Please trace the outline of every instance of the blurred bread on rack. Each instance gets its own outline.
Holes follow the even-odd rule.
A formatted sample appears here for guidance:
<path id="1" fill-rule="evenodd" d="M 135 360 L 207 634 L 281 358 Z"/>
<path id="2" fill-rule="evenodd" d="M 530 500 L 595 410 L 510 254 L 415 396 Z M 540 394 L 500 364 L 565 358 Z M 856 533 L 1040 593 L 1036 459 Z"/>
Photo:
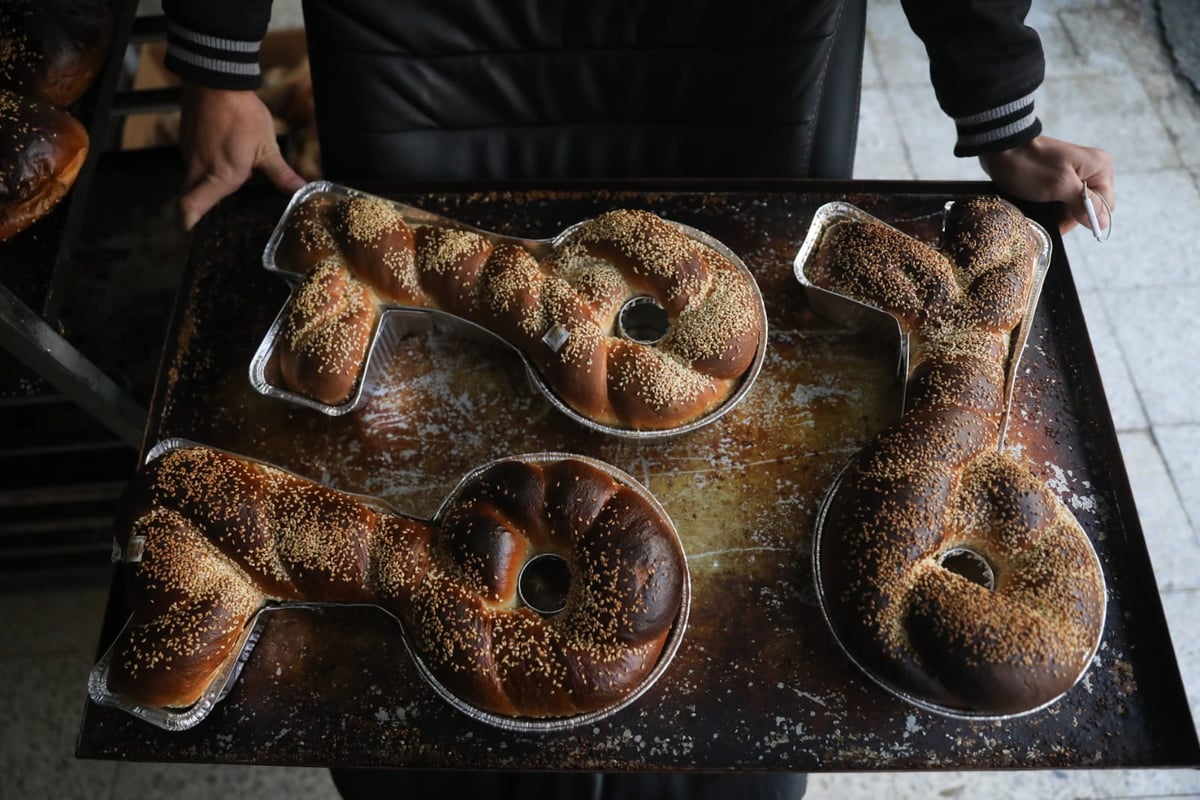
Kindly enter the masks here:
<path id="1" fill-rule="evenodd" d="M 0 241 L 8 240 L 49 214 L 72 188 L 89 151 L 90 141 L 86 127 L 74 116 L 75 107 L 102 74 L 112 43 L 114 20 L 108 0 L 6 0 L 0 3 Z"/>

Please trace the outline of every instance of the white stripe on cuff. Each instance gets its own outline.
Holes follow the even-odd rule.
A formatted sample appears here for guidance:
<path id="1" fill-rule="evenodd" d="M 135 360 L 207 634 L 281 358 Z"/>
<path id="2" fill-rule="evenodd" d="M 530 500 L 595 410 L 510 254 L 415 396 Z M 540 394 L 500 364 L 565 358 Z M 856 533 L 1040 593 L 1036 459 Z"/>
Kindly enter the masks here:
<path id="1" fill-rule="evenodd" d="M 179 60 L 210 72 L 249 76 L 256 76 L 260 74 L 260 68 L 258 62 L 236 62 L 208 57 L 196 54 L 178 47 L 168 49 L 169 55 Z"/>
<path id="2" fill-rule="evenodd" d="M 257 53 L 261 46 L 261 41 L 255 41 L 228 39 L 200 33 L 180 26 L 172 21 L 167 21 L 168 32 L 175 37 L 207 47 L 231 52 L 250 53 Z"/>
<path id="3" fill-rule="evenodd" d="M 957 144 L 961 147 L 970 147 L 1007 138 L 1033 125 L 1036 120 L 1035 114 L 1031 112 L 1017 120 L 1000 128 L 993 129 L 970 135 L 958 137 Z"/>
<path id="4" fill-rule="evenodd" d="M 1003 117 L 1026 106 L 1032 105 L 1034 101 L 1034 95 L 1032 92 L 1023 97 L 998 107 L 961 118 L 955 117 L 956 126 L 962 127 L 974 125 Z"/>

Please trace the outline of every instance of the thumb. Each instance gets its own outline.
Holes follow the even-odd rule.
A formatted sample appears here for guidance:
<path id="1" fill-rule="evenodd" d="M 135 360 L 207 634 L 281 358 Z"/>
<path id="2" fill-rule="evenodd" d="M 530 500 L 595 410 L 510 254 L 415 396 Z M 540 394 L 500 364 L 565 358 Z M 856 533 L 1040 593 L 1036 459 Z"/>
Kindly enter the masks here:
<path id="1" fill-rule="evenodd" d="M 305 179 L 293 170 L 283 157 L 277 145 L 273 141 L 269 147 L 263 149 L 255 166 L 280 190 L 288 192 L 295 192 L 307 183 Z"/>
<path id="2" fill-rule="evenodd" d="M 185 230 L 191 230 L 201 217 L 219 202 L 237 189 L 237 184 L 227 182 L 212 172 L 206 172 L 200 179 L 189 186 L 180 197 L 179 205 Z"/>

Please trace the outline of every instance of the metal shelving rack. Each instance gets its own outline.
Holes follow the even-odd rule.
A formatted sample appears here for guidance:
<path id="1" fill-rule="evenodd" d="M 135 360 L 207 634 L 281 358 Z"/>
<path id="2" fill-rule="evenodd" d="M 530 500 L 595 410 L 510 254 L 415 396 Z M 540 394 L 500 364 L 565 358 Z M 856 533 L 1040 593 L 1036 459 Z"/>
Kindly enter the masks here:
<path id="1" fill-rule="evenodd" d="M 138 44 L 164 36 L 162 16 L 137 16 L 138 0 L 113 0 L 114 40 L 102 77 L 72 110 L 87 127 L 91 142 L 89 155 L 70 193 L 50 215 L 0 246 L 0 421 L 0 560 L 0 574 L 70 570 L 106 563 L 110 551 L 112 516 L 115 502 L 134 469 L 146 421 L 146 407 L 64 334 L 62 310 L 72 287 L 80 237 L 103 161 L 122 158 L 115 150 L 124 116 L 178 106 L 178 93 L 168 90 L 140 93 L 129 89 L 137 63 Z"/>

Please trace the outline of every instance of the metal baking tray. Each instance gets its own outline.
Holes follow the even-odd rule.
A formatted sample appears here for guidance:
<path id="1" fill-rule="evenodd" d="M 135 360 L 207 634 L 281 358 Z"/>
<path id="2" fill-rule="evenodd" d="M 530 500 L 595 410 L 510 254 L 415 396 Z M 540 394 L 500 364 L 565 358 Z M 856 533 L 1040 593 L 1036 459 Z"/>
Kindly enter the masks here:
<path id="1" fill-rule="evenodd" d="M 1139 521 L 1068 263 L 1056 241 L 1015 387 L 1004 446 L 1019 449 L 1071 508 L 1094 543 L 1110 590 L 1105 636 L 1084 679 L 1049 709 L 1002 722 L 948 717 L 905 702 L 879 687 L 846 659 L 819 612 L 811 558 L 817 513 L 847 459 L 899 415 L 899 336 L 875 337 L 819 315 L 793 272 L 795 256 L 821 206 L 845 201 L 926 242 L 938 238 L 947 201 L 995 191 L 985 183 L 695 182 L 442 187 L 375 186 L 376 192 L 488 230 L 550 238 L 569 225 L 615 207 L 642 208 L 709 232 L 742 256 L 760 284 L 770 324 L 769 348 L 754 389 L 718 423 L 666 440 L 642 441 L 599 435 L 559 413 L 529 386 L 518 362 L 483 352 L 490 345 L 432 332 L 405 338 L 377 396 L 358 414 L 331 416 L 261 395 L 246 381 L 246 365 L 287 295 L 287 283 L 256 265 L 288 199 L 264 190 L 239 195 L 215 209 L 196 230 L 150 413 L 146 445 L 178 435 L 257 458 L 428 518 L 464 473 L 495 458 L 521 452 L 570 452 L 594 457 L 632 474 L 659 500 L 675 524 L 687 557 L 692 590 L 687 630 L 668 672 L 635 703 L 591 725 L 534 735 L 480 724 L 449 705 L 419 676 L 393 618 L 369 608 L 281 609 L 265 616 L 265 629 L 230 694 L 190 731 L 166 732 L 119 710 L 86 703 L 76 751 L 79 757 L 143 761 L 452 770 L 685 771 L 825 771 L 1124 768 L 1200 765 L 1200 749 Z M 104 652 L 129 617 L 123 586 L 115 577 L 97 655 Z M 1058 209 L 1022 206 L 1027 215 L 1048 226 Z"/>

